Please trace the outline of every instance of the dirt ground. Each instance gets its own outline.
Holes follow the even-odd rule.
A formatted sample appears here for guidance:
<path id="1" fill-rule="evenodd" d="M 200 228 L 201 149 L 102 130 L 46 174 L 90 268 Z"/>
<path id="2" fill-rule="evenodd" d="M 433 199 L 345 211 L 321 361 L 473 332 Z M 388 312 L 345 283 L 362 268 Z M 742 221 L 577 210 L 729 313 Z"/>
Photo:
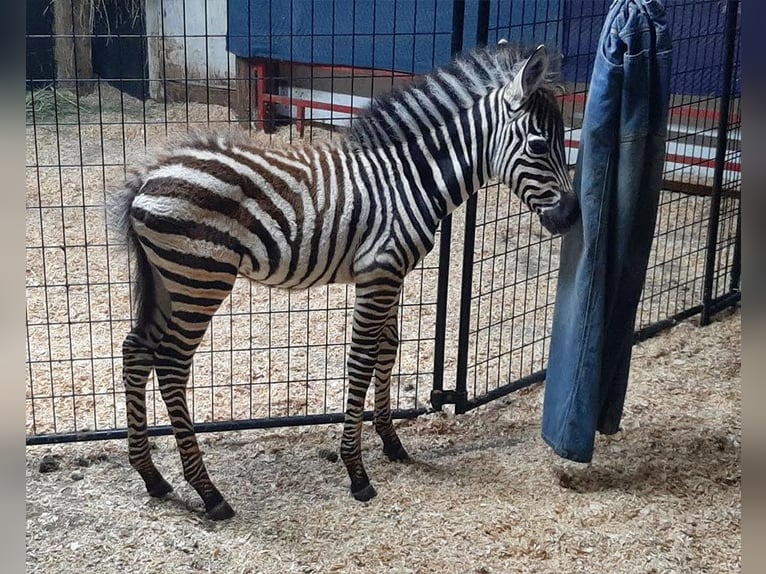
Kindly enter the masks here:
<path id="1" fill-rule="evenodd" d="M 351 499 L 342 462 L 331 462 L 323 449 L 338 450 L 340 425 L 205 435 L 200 438 L 212 477 L 238 513 L 231 521 L 215 524 L 203 518 L 196 494 L 184 481 L 172 438 L 156 439 L 155 461 L 176 490 L 165 500 L 150 499 L 127 461 L 125 443 L 118 441 L 27 448 L 27 572 L 103 572 L 326 573 L 330 572 L 505 573 L 527 572 L 724 573 L 741 571 L 741 510 L 740 311 L 726 312 L 705 329 L 692 320 L 636 346 L 622 432 L 612 438 L 598 437 L 594 463 L 580 466 L 555 457 L 539 436 L 542 387 L 533 387 L 461 416 L 437 413 L 397 424 L 401 438 L 415 461 L 407 465 L 386 462 L 370 425 L 364 425 L 364 458 L 379 496 L 366 504 Z M 61 467 L 52 473 L 38 471 L 44 455 L 52 455 Z"/>

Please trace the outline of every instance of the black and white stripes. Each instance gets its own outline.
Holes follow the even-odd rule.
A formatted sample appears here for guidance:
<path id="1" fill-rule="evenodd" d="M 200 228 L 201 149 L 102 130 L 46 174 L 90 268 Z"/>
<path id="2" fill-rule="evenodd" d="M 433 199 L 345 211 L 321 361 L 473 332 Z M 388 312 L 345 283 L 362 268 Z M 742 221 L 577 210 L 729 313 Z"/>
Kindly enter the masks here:
<path id="1" fill-rule="evenodd" d="M 268 286 L 296 289 L 335 282 L 356 284 L 352 339 L 348 355 L 349 396 L 341 448 L 355 498 L 365 501 L 375 495 L 361 460 L 361 424 L 364 399 L 371 380 L 375 387 L 374 425 L 391 460 L 408 458 L 391 424 L 389 384 L 398 346 L 397 310 L 403 278 L 432 248 L 439 221 L 495 176 L 508 185 L 551 231 L 560 231 L 571 225 L 578 214 L 564 160 L 563 121 L 547 77 L 548 57 L 542 46 L 525 59 L 508 46 L 474 51 L 407 88 L 374 101 L 367 116 L 357 120 L 341 143 L 274 148 L 255 148 L 243 136 L 197 135 L 136 171 L 110 203 L 113 220 L 130 241 L 136 255 L 136 298 L 139 310 L 136 324 L 124 342 L 123 376 L 127 396 L 130 459 L 154 497 L 171 490 L 151 461 L 146 435 L 145 385 L 154 368 L 175 432 L 186 477 L 203 498 L 208 515 L 219 520 L 234 513 L 209 478 L 198 448 L 184 392 L 192 359 L 214 313 L 228 295 L 238 274 Z"/>

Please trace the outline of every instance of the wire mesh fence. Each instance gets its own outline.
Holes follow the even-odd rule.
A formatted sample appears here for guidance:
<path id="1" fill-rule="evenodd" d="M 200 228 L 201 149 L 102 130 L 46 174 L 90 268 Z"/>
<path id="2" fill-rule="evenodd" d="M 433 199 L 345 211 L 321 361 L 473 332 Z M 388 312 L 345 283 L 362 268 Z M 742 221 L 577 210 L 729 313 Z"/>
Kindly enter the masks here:
<path id="1" fill-rule="evenodd" d="M 167 139 L 196 128 L 246 129 L 255 141 L 304 143 L 342 137 L 343 128 L 377 95 L 449 61 L 453 52 L 505 38 L 526 44 L 545 43 L 561 52 L 568 154 L 574 165 L 593 54 L 609 1 L 570 1 L 340 0 L 203 0 L 165 1 L 68 0 L 27 2 L 26 192 L 27 324 L 26 430 L 28 443 L 118 437 L 124 435 L 125 413 L 120 370 L 121 345 L 132 319 L 129 261 L 125 250 L 107 229 L 103 207 L 106 194 L 123 179 L 126 167 Z M 391 393 L 398 416 L 414 416 L 446 400 L 437 391 L 457 389 L 461 411 L 544 377 L 558 266 L 559 239 L 550 237 L 502 186 L 493 184 L 444 224 L 436 247 L 406 280 L 400 312 L 401 342 Z M 673 93 L 663 190 L 652 255 L 636 328 L 643 337 L 686 316 L 709 313 L 736 301 L 739 292 L 740 132 L 738 1 L 666 1 L 674 40 Z M 194 361 L 189 394 L 190 410 L 200 430 L 317 423 L 341 420 L 345 404 L 345 357 L 349 340 L 353 289 L 339 285 L 296 292 L 269 290 L 241 279 L 214 319 Z M 152 378 L 147 397 L 149 423 L 155 433 L 169 432 L 164 406 Z"/>

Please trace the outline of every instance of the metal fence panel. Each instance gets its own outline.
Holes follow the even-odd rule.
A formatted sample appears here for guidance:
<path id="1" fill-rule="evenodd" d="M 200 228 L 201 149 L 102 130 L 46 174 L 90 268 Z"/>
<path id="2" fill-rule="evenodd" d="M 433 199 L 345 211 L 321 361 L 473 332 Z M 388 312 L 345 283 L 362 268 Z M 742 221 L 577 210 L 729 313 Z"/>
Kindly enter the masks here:
<path id="1" fill-rule="evenodd" d="M 687 1 L 667 2 L 669 24 L 674 36 L 673 93 L 669 114 L 669 131 L 665 169 L 652 252 L 637 318 L 638 337 L 644 337 L 703 310 L 707 250 L 715 254 L 713 298 L 729 305 L 737 301 L 739 284 L 730 277 L 738 268 L 738 237 L 740 174 L 738 50 L 732 52 L 733 75 L 727 81 L 721 74 L 727 45 L 738 47 L 739 34 L 727 35 L 727 12 L 717 0 Z M 560 240 L 544 236 L 529 214 L 515 202 L 508 202 L 501 186 L 495 186 L 478 195 L 474 244 L 468 243 L 472 265 L 463 287 L 470 296 L 470 306 L 463 300 L 465 331 L 459 343 L 464 354 L 465 378 L 457 376 L 457 385 L 465 385 L 465 403 L 459 411 L 473 407 L 544 378 L 555 297 Z M 569 128 L 566 135 L 573 165 L 597 37 L 611 2 L 604 0 L 593 2 L 566 2 L 564 73 L 568 90 L 562 101 Z M 716 148 L 720 141 L 723 147 L 720 216 L 717 237 L 708 236 L 716 193 L 716 158 L 722 155 Z M 720 134 L 716 132 L 725 102 L 730 101 L 728 126 Z M 490 20 L 490 36 L 508 23 Z M 740 3 L 732 2 L 734 13 Z"/>
<path id="2" fill-rule="evenodd" d="M 288 55 L 279 61 L 238 56 L 231 52 L 231 21 L 251 22 L 245 11 L 255 1 L 187 0 L 183 2 L 66 0 L 52 4 L 28 2 L 28 69 L 26 103 L 26 282 L 27 324 L 26 431 L 28 443 L 120 437 L 125 433 L 125 409 L 120 373 L 121 343 L 132 321 L 129 262 L 123 247 L 106 228 L 103 206 L 108 189 L 120 183 L 128 164 L 141 159 L 158 143 L 193 128 L 246 129 L 259 141 L 308 141 L 338 138 L 338 130 L 375 94 L 411 80 L 411 74 L 440 63 L 444 52 L 506 37 L 553 44 L 564 51 L 565 112 L 570 158 L 574 161 L 593 44 L 609 2 L 529 2 L 430 0 L 417 6 L 410 0 L 386 4 L 409 18 L 375 22 L 376 2 L 350 2 L 357 14 L 343 31 L 301 30 L 303 48 L 331 40 L 337 51 L 358 44 L 336 42 L 335 34 L 363 40 L 358 50 L 391 50 L 390 61 L 408 61 L 412 71 L 348 66 L 348 62 L 306 62 L 305 52 L 291 52 L 290 18 L 281 14 L 288 33 L 270 38 Z M 391 393 L 398 416 L 415 416 L 430 407 L 433 388 L 463 393 L 461 411 L 543 377 L 555 292 L 559 239 L 547 237 L 538 225 L 501 186 L 490 186 L 442 227 L 443 239 L 406 281 L 400 313 L 402 340 Z M 717 0 L 667 2 L 671 20 L 676 22 L 675 47 L 674 73 L 680 89 L 673 97 L 667 167 L 653 252 L 637 326 L 645 334 L 702 310 L 715 170 L 721 172 L 708 310 L 735 302 L 739 287 L 740 130 L 738 34 L 735 44 L 723 160 L 715 161 L 724 80 L 700 85 L 699 78 L 719 77 L 726 40 L 726 14 Z M 299 292 L 274 291 L 240 280 L 219 312 L 195 358 L 188 400 L 199 431 L 341 421 L 345 403 L 345 362 L 354 289 L 339 285 Z M 149 423 L 153 433 L 169 433 L 164 406 L 152 378 L 148 390 Z M 262 0 L 275 18 L 282 1 Z M 431 11 L 449 10 L 449 18 L 426 18 Z M 436 402 L 456 400 L 441 394 Z M 362 4 L 372 20 L 364 22 Z"/>

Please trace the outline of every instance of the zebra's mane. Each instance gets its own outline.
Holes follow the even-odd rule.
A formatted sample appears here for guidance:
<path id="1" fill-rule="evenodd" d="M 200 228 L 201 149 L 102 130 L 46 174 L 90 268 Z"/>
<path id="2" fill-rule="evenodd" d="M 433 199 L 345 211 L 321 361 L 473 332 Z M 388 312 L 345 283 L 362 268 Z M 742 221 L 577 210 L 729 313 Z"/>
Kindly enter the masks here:
<path id="1" fill-rule="evenodd" d="M 432 107 L 438 110 L 443 118 L 450 118 L 461 110 L 469 108 L 486 95 L 510 83 L 516 75 L 531 51 L 507 43 L 490 47 L 481 47 L 461 55 L 448 64 L 433 71 L 402 88 L 397 88 L 386 94 L 374 98 L 365 113 L 353 120 L 346 137 L 349 142 L 366 148 L 375 147 L 388 141 L 395 143 L 409 140 L 417 136 L 401 117 L 401 109 L 411 110 L 415 101 L 423 112 Z M 539 90 L 552 99 L 557 90 L 554 81 L 557 75 L 555 71 L 549 72 Z M 419 115 L 409 111 L 410 115 L 417 125 L 423 123 Z M 553 70 L 557 63 L 551 58 L 549 70 Z M 426 112 L 429 121 L 434 122 L 434 117 Z"/>

